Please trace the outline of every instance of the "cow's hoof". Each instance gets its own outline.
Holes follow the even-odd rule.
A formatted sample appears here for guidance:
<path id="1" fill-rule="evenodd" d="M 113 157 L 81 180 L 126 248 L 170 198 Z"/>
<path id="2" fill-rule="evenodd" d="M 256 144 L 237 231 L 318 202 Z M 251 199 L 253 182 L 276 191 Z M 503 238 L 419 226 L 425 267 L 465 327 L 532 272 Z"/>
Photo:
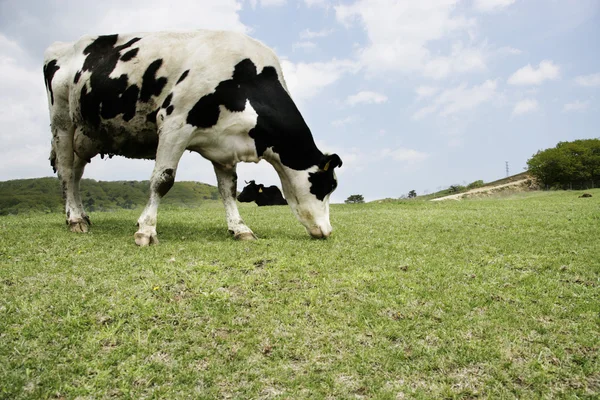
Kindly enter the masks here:
<path id="1" fill-rule="evenodd" d="M 234 237 L 235 240 L 244 241 L 248 241 L 257 240 L 257 237 L 251 232 L 243 232 L 241 233 L 235 234 Z"/>
<path id="2" fill-rule="evenodd" d="M 90 225 L 88 217 L 84 217 L 84 218 L 76 220 L 70 221 L 68 221 L 69 229 L 71 232 L 80 233 L 87 233 L 89 229 L 89 225 Z"/>
<path id="3" fill-rule="evenodd" d="M 136 245 L 141 246 L 141 247 L 151 245 L 155 245 L 159 243 L 156 234 L 149 234 L 141 232 L 136 232 L 134 236 Z"/>

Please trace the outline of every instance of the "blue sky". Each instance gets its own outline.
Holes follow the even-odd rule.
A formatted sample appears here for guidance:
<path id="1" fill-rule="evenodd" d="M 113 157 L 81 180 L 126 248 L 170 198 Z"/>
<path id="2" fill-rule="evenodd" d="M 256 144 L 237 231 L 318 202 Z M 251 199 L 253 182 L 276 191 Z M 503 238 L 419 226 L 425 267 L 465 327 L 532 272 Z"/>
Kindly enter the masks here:
<path id="1" fill-rule="evenodd" d="M 528 158 L 538 150 L 554 146 L 559 141 L 600 137 L 600 2 L 596 0 L 427 0 L 416 1 L 368 0 L 331 1 L 327 0 L 187 0 L 166 2 L 155 0 L 107 1 L 69 0 L 4 0 L 0 2 L 0 151 L 0 180 L 52 176 L 48 161 L 50 134 L 41 63 L 44 49 L 54 41 L 76 41 L 81 35 L 163 30 L 224 29 L 245 32 L 275 49 L 282 60 L 286 81 L 321 150 L 338 153 L 344 161 L 333 202 L 340 202 L 352 194 L 363 194 L 367 200 L 401 196 L 414 188 L 419 194 L 480 179 L 489 181 L 504 177 L 506 160 L 512 173 L 522 172 Z M 102 180 L 144 180 L 150 177 L 152 162 L 117 158 L 108 161 L 95 158 L 86 170 L 85 177 Z M 180 164 L 177 179 L 216 183 L 210 163 L 195 154 L 186 154 Z M 266 162 L 238 165 L 240 179 L 279 185 L 277 175 Z"/>

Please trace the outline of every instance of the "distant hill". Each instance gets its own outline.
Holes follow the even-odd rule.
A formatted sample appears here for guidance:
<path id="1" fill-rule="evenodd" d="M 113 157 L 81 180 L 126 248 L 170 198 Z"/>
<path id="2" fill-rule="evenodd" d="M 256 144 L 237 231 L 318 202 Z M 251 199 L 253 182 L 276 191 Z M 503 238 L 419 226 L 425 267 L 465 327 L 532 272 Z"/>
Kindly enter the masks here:
<path id="1" fill-rule="evenodd" d="M 15 180 L 0 182 L 0 215 L 17 214 L 31 211 L 52 212 L 62 212 L 64 208 L 61 187 L 58 178 L 48 177 L 42 178 Z M 90 179 L 82 179 L 80 187 L 84 206 L 87 211 L 107 211 L 119 209 L 130 209 L 145 205 L 148 200 L 149 192 L 149 181 L 97 181 Z M 197 206 L 206 201 L 213 201 L 219 199 L 218 189 L 214 186 L 198 182 L 176 182 L 160 204 L 190 207 Z"/>
<path id="2" fill-rule="evenodd" d="M 447 196 L 466 192 L 470 189 L 476 189 L 491 188 L 526 179 L 531 179 L 530 174 L 527 171 L 507 177 L 494 181 L 486 183 L 481 182 L 481 185 L 470 187 L 468 186 L 464 187 L 460 186 L 456 187 L 458 191 L 453 190 L 452 186 L 449 188 L 433 193 L 428 194 L 426 195 L 418 196 L 419 199 L 427 200 L 431 200 Z"/>
<path id="3" fill-rule="evenodd" d="M 432 200 L 463 193 L 466 193 L 474 189 L 491 189 L 511 183 L 528 179 L 532 179 L 529 173 L 526 171 L 524 172 L 494 181 L 486 183 L 482 181 L 476 181 L 466 186 L 454 185 L 440 191 L 423 195 L 419 195 L 412 199 L 416 200 Z M 378 203 L 385 202 L 394 202 L 406 200 L 413 200 L 402 197 L 398 199 L 389 198 L 373 201 Z M 529 190 L 537 188 L 535 184 L 529 186 Z"/>

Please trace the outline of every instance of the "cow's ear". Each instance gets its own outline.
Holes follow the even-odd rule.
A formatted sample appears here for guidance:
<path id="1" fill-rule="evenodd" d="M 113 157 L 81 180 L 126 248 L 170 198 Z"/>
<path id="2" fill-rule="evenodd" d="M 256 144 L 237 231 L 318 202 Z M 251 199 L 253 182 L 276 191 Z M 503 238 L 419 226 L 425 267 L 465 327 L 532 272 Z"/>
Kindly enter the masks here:
<path id="1" fill-rule="evenodd" d="M 264 192 L 263 191 L 264 184 L 263 186 L 263 184 L 259 184 L 258 187 L 259 188 L 258 191 L 260 193 Z"/>
<path id="2" fill-rule="evenodd" d="M 330 155 L 326 155 L 320 165 L 320 169 L 324 171 L 328 171 L 329 170 L 337 167 L 341 167 L 343 163 L 342 162 L 341 158 L 336 154 L 332 154 Z"/>

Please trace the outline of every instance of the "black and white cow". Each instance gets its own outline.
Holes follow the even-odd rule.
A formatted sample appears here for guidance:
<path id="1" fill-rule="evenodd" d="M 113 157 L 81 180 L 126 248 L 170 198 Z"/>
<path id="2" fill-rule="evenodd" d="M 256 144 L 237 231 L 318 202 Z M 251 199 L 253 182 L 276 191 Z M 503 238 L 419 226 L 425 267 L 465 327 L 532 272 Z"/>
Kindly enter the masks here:
<path id="1" fill-rule="evenodd" d="M 277 186 L 272 186 L 266 187 L 262 184 L 257 184 L 252 179 L 237 197 L 238 201 L 243 202 L 255 202 L 259 206 L 287 205 L 288 203 L 282 195 L 281 192 Z"/>
<path id="2" fill-rule="evenodd" d="M 236 166 L 238 162 L 257 162 L 263 158 L 271 163 L 280 177 L 284 193 L 295 215 L 313 238 L 327 238 L 332 230 L 329 220 L 329 197 L 337 185 L 334 169 L 343 164 L 338 154 L 325 155 L 316 147 L 311 132 L 291 98 L 284 81 L 280 64 L 274 52 L 261 43 L 244 35 L 232 32 L 199 30 L 185 33 L 168 32 L 84 37 L 74 43 L 55 43 L 45 51 L 44 74 L 49 104 L 52 134 L 51 163 L 61 180 L 65 194 L 67 223 L 72 231 L 87 232 L 90 221 L 83 208 L 79 187 L 84 168 L 96 154 L 132 158 L 156 159 L 151 177 L 149 202 L 139 218 L 135 241 L 139 246 L 157 243 L 157 210 L 160 200 L 172 187 L 180 158 L 185 150 L 195 151 L 213 163 L 221 196 L 225 206 L 228 229 L 237 239 L 250 240 L 256 237 L 240 217 L 235 200 L 237 183 Z"/>

